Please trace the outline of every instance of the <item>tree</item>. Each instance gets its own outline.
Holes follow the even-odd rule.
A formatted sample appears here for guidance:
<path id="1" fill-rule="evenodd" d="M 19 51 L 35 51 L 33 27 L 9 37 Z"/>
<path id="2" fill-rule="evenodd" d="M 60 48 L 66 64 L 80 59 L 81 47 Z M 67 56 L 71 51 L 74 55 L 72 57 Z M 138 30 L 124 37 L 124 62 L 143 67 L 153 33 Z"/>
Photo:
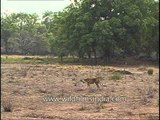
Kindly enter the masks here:
<path id="1" fill-rule="evenodd" d="M 119 54 L 128 55 L 139 55 L 141 52 L 146 53 L 149 55 L 156 51 L 158 59 L 159 49 L 159 44 L 158 46 L 159 38 L 159 1 L 147 0 L 140 0 L 136 1 L 132 0 L 79 0 L 81 1 L 76 1 L 66 7 L 63 11 L 59 12 L 46 11 L 43 15 L 41 22 L 39 16 L 35 14 L 20 13 L 9 15 L 2 17 L 2 27 L 1 31 L 2 35 L 2 44 L 6 51 L 20 51 L 24 54 L 28 53 L 33 54 L 46 54 L 51 52 L 52 54 L 57 55 L 63 60 L 63 57 L 68 55 L 77 56 L 81 59 L 86 57 L 90 59 L 94 56 L 96 63 L 99 57 L 103 58 L 107 62 L 111 61 L 111 59 L 116 51 L 123 51 Z"/>
<path id="2" fill-rule="evenodd" d="M 1 34 L 2 38 L 1 36 L 2 43 L 2 47 L 4 44 L 5 50 L 5 52 L 8 53 L 8 45 L 9 47 L 8 43 L 9 39 L 12 35 L 13 34 L 16 32 L 17 28 L 15 19 L 16 17 L 16 16 L 14 13 L 10 15 L 2 16 L 1 21 Z"/>

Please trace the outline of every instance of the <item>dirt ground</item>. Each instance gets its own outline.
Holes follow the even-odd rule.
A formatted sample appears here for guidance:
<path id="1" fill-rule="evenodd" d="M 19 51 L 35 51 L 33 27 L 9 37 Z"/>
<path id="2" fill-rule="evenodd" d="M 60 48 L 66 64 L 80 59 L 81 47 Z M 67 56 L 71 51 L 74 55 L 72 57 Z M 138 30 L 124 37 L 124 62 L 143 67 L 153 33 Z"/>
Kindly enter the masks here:
<path id="1" fill-rule="evenodd" d="M 131 66 L 127 67 L 99 66 L 88 66 L 74 65 L 46 64 L 48 65 L 40 64 L 35 65 L 31 64 L 1 64 L 1 97 L 2 101 L 1 106 L 1 116 L 2 120 L 59 120 L 92 120 L 125 119 L 143 119 L 154 120 L 158 119 L 159 115 L 159 68 L 151 66 Z M 56 101 L 54 100 L 49 102 L 50 98 L 62 98 L 67 96 L 78 97 L 96 97 L 98 98 L 105 97 L 110 99 L 108 101 L 104 101 L 98 102 L 97 100 L 93 101 L 71 100 L 73 101 Z M 100 76 L 104 79 L 101 79 L 100 89 L 97 89 L 96 85 L 92 84 L 89 88 L 86 84 L 79 81 L 86 78 L 90 78 Z M 128 75 L 123 75 L 119 80 L 111 79 L 112 74 L 116 70 L 122 70 L 124 69 L 134 74 Z M 154 70 L 153 75 L 148 75 L 147 71 L 150 67 Z M 7 112 L 4 107 L 8 107 L 12 111 Z M 116 100 L 111 98 L 117 98 Z"/>

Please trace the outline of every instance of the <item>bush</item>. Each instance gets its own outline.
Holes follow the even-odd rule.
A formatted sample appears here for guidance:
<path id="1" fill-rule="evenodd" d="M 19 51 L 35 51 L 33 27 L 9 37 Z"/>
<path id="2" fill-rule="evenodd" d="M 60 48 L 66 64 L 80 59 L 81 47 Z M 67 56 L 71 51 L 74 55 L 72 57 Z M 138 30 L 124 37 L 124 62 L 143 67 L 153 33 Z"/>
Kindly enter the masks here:
<path id="1" fill-rule="evenodd" d="M 111 77 L 109 78 L 111 79 L 118 80 L 123 76 L 119 73 L 113 73 Z"/>
<path id="2" fill-rule="evenodd" d="M 148 69 L 148 75 L 152 75 L 153 73 L 153 69 Z"/>
<path id="3" fill-rule="evenodd" d="M 12 109 L 13 107 L 10 101 L 8 100 L 6 101 L 5 101 L 2 103 L 4 112 L 12 112 Z"/>
<path id="4" fill-rule="evenodd" d="M 81 104 L 83 105 L 79 108 L 79 111 L 83 111 L 87 109 L 86 108 L 85 104 Z"/>
<path id="5" fill-rule="evenodd" d="M 96 109 L 101 110 L 99 109 L 104 109 L 104 104 L 100 102 L 101 103 L 96 103 Z"/>

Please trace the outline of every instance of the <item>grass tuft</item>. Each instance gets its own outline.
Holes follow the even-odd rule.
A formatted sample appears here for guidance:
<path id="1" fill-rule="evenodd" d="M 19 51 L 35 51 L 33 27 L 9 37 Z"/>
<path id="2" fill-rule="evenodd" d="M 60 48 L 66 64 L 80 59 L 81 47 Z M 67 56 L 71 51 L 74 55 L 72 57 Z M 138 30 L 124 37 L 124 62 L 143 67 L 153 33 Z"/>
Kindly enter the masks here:
<path id="1" fill-rule="evenodd" d="M 110 79 L 114 80 L 118 80 L 122 78 L 122 74 L 118 73 L 113 73 L 110 77 Z"/>
<path id="2" fill-rule="evenodd" d="M 148 69 L 148 73 L 147 71 L 148 75 L 153 75 L 153 69 Z"/>
<path id="3" fill-rule="evenodd" d="M 5 112 L 12 112 L 13 107 L 11 101 L 7 100 L 2 103 L 4 111 Z"/>

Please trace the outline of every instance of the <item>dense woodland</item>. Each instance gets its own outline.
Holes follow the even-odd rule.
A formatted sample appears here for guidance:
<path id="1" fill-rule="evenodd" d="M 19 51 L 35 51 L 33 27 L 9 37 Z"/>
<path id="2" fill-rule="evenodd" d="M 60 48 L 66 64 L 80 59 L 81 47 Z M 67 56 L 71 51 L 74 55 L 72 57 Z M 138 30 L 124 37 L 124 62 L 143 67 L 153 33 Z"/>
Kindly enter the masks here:
<path id="1" fill-rule="evenodd" d="M 81 0 L 80 2 L 76 2 L 71 4 L 62 11 L 58 12 L 46 11 L 41 18 L 36 14 L 19 13 L 5 14 L 1 15 L 1 52 L 5 54 L 11 54 L 34 55 L 48 55 L 48 54 L 61 57 L 68 56 L 77 57 L 82 59 L 86 58 L 89 59 L 93 58 L 95 61 L 99 58 L 109 61 L 114 57 L 137 56 L 142 53 L 148 56 L 154 53 L 158 60 L 159 54 L 159 1 L 149 0 Z"/>

